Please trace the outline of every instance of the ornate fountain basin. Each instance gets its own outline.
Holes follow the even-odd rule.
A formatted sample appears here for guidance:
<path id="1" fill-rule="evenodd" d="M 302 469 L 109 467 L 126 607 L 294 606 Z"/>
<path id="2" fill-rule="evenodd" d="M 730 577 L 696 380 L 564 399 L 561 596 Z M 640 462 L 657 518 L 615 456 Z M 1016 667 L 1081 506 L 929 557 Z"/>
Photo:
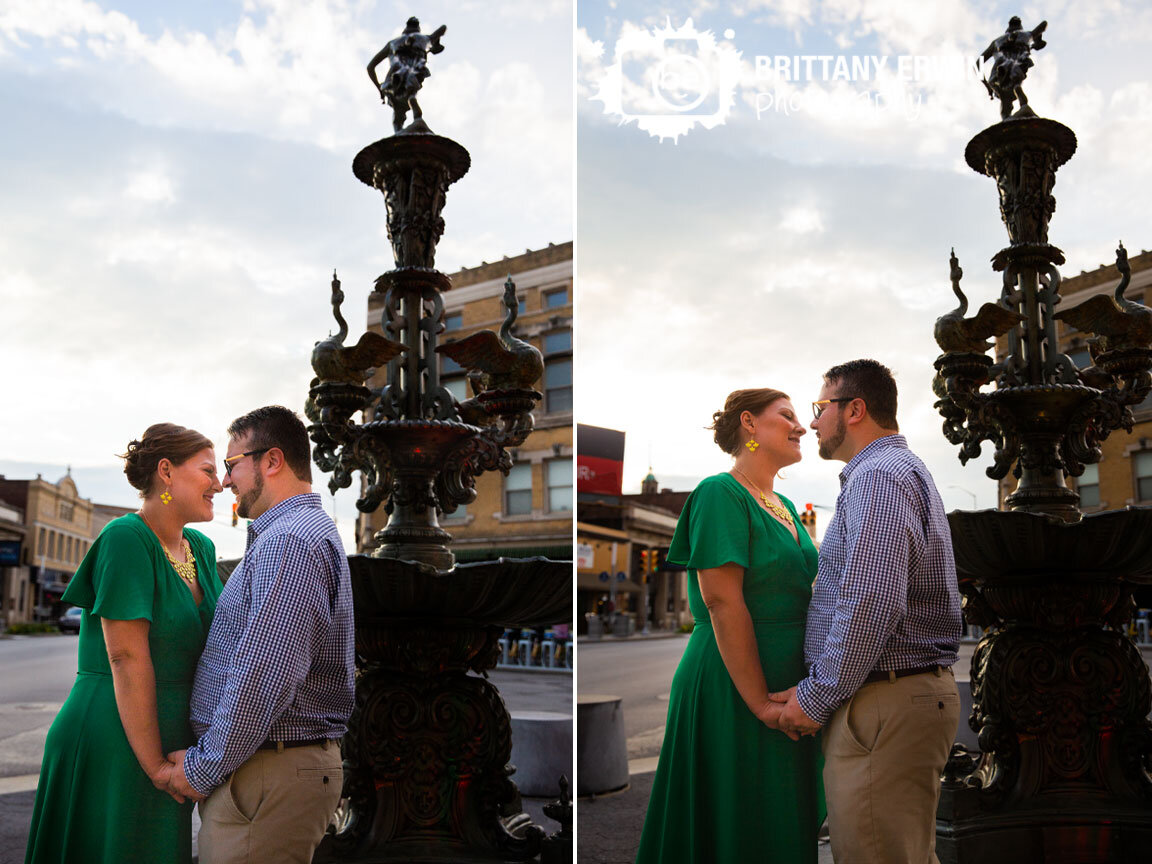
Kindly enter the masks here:
<path id="1" fill-rule="evenodd" d="M 446 571 L 418 562 L 354 555 L 349 557 L 357 622 L 398 618 L 416 619 L 433 618 L 498 626 L 540 626 L 568 620 L 571 616 L 571 561 L 551 561 L 545 558 L 505 559 L 462 564 Z"/>
<path id="2" fill-rule="evenodd" d="M 953 536 L 958 578 L 983 583 L 1009 582 L 1042 586 L 1056 579 L 1152 584 L 1152 507 L 1130 507 L 1124 510 L 1088 514 L 1073 524 L 1047 515 L 1017 511 L 953 511 L 948 517 Z"/>

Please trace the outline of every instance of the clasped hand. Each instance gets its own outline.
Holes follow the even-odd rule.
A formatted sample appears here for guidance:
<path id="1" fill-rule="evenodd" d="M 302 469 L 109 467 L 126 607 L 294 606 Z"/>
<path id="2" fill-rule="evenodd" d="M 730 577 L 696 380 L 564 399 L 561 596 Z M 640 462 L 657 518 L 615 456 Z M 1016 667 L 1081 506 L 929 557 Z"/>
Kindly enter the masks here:
<path id="1" fill-rule="evenodd" d="M 794 686 L 787 690 L 769 694 L 769 701 L 759 714 L 760 719 L 768 725 L 783 732 L 794 741 L 805 735 L 813 735 L 821 728 L 821 724 L 808 717 L 799 704 L 796 697 L 796 687 Z"/>
<path id="2" fill-rule="evenodd" d="M 188 783 L 184 770 L 184 758 L 185 750 L 178 750 L 168 754 L 166 760 L 158 768 L 152 777 L 152 782 L 156 788 L 167 793 L 180 804 L 186 800 L 199 801 L 206 798 Z"/>

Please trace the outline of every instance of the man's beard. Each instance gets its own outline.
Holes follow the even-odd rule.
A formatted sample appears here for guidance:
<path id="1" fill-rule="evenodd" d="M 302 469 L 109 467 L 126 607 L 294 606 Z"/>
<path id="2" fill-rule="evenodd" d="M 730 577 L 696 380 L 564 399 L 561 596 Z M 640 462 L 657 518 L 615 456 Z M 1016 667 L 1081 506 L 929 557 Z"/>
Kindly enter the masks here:
<path id="1" fill-rule="evenodd" d="M 846 436 L 846 424 L 842 416 L 838 416 L 837 425 L 834 431 L 830 437 L 820 437 L 818 450 L 820 457 L 826 460 L 830 460 L 834 458 L 834 454 L 842 444 Z"/>
<path id="2" fill-rule="evenodd" d="M 237 505 L 237 515 L 241 518 L 250 518 L 250 514 L 253 506 L 260 498 L 264 490 L 264 482 L 262 473 L 257 471 L 254 485 L 252 489 L 238 498 Z"/>

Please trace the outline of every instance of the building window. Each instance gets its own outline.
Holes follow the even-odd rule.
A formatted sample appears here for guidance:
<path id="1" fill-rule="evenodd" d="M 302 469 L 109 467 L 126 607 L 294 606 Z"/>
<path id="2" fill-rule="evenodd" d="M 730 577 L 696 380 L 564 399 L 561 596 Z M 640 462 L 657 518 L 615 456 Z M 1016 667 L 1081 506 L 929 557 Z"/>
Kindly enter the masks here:
<path id="1" fill-rule="evenodd" d="M 1077 481 L 1077 490 L 1080 496 L 1080 506 L 1084 508 L 1094 508 L 1100 506 L 1099 469 L 1097 463 L 1086 466 L 1084 471 Z"/>
<path id="2" fill-rule="evenodd" d="M 521 296 L 518 300 L 518 315 L 524 315 L 526 312 L 526 300 Z"/>
<path id="3" fill-rule="evenodd" d="M 68 561 L 72 561 L 73 547 L 73 538 L 67 537 L 65 540 L 65 551 L 64 560 Z"/>
<path id="4" fill-rule="evenodd" d="M 440 521 L 445 523 L 460 522 L 464 521 L 468 518 L 467 505 L 459 505 L 455 511 L 443 514 Z"/>
<path id="5" fill-rule="evenodd" d="M 570 330 L 552 332 L 544 335 L 544 353 L 548 355 L 563 352 L 570 352 L 572 348 L 571 334 Z"/>
<path id="6" fill-rule="evenodd" d="M 544 339 L 545 372 L 544 379 L 545 399 L 544 408 L 546 412 L 571 412 L 573 406 L 571 340 L 571 329 L 545 334 Z"/>
<path id="7" fill-rule="evenodd" d="M 543 307 L 546 309 L 558 308 L 568 305 L 568 291 L 566 287 L 556 290 L 548 291 L 543 293 Z"/>
<path id="8" fill-rule="evenodd" d="M 441 377 L 457 374 L 461 374 L 465 371 L 461 365 L 451 358 L 445 355 L 441 355 L 441 369 L 440 371 Z"/>
<path id="9" fill-rule="evenodd" d="M 1073 362 L 1078 369 L 1083 369 L 1092 365 L 1090 354 L 1088 348 L 1082 347 L 1073 349 L 1068 351 L 1067 355 Z"/>
<path id="10" fill-rule="evenodd" d="M 553 512 L 572 511 L 572 481 L 573 475 L 571 458 L 549 460 L 546 464 L 548 491 L 548 511 Z"/>
<path id="11" fill-rule="evenodd" d="M 56 558 L 56 543 L 57 537 L 56 533 L 50 531 L 48 537 L 48 557 L 54 559 Z"/>
<path id="12" fill-rule="evenodd" d="M 39 530 L 37 548 L 37 553 L 43 555 L 46 549 L 46 529 L 42 527 Z"/>
<path id="13" fill-rule="evenodd" d="M 1136 482 L 1137 500 L 1142 501 L 1152 500 L 1152 450 L 1134 452 L 1133 459 Z"/>
<path id="14" fill-rule="evenodd" d="M 520 463 L 513 466 L 505 479 L 504 488 L 504 516 L 527 515 L 532 512 L 532 469 L 530 463 Z"/>
<path id="15" fill-rule="evenodd" d="M 457 401 L 462 402 L 467 399 L 467 386 L 466 379 L 461 377 L 441 381 L 441 383 L 453 396 Z"/>
<path id="16" fill-rule="evenodd" d="M 445 313 L 444 322 L 446 331 L 452 331 L 462 329 L 462 319 L 463 317 L 461 312 Z"/>

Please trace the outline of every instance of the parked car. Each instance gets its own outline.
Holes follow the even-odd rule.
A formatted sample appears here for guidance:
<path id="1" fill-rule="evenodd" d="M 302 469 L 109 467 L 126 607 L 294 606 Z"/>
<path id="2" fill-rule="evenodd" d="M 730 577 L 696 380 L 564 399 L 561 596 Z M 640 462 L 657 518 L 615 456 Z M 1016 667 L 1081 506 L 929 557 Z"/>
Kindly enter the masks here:
<path id="1" fill-rule="evenodd" d="M 81 623 L 82 611 L 81 607 L 72 606 L 61 615 L 58 621 L 58 626 L 61 632 L 68 632 L 79 633 Z"/>

